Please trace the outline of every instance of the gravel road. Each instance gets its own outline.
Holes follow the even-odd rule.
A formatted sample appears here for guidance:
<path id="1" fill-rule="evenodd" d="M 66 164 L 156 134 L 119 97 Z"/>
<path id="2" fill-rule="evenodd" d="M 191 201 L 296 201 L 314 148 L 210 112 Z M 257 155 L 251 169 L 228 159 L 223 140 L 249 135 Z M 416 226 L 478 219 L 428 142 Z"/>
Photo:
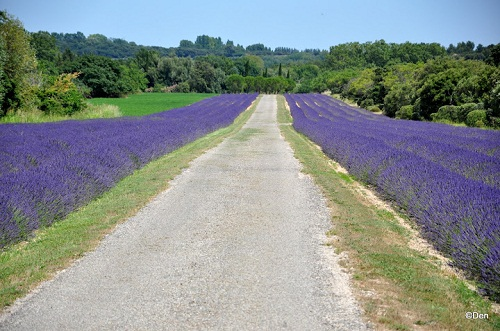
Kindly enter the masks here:
<path id="1" fill-rule="evenodd" d="M 276 119 L 276 96 L 264 96 L 250 119 L 239 132 L 192 162 L 191 166 L 174 180 L 170 188 L 158 196 L 135 216 L 121 225 L 101 243 L 97 249 L 14 305 L 9 312 L 0 316 L 0 330 L 310 330 L 367 330 L 360 316 L 360 312 L 350 290 L 347 276 L 339 268 L 333 249 L 325 245 L 327 239 L 325 233 L 330 227 L 329 211 L 319 190 L 308 176 L 303 175 L 290 147 L 281 136 Z"/>

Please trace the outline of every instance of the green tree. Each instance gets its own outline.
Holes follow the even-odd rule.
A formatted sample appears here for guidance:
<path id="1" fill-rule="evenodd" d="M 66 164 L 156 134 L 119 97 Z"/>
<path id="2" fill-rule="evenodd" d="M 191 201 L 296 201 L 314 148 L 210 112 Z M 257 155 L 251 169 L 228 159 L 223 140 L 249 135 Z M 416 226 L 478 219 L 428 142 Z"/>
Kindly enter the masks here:
<path id="1" fill-rule="evenodd" d="M 391 57 L 391 46 L 383 40 L 380 40 L 373 43 L 365 43 L 366 53 L 366 62 L 374 65 L 378 67 L 382 67 L 387 64 Z"/>
<path id="2" fill-rule="evenodd" d="M 383 78 L 385 73 L 385 69 L 381 67 L 377 67 L 374 71 L 375 76 L 373 81 L 374 83 L 372 88 L 366 98 L 370 98 L 373 99 L 374 104 L 383 104 L 385 96 L 386 96 L 387 92 L 385 87 L 383 83 Z"/>
<path id="3" fill-rule="evenodd" d="M 485 126 L 487 122 L 487 118 L 486 111 L 482 109 L 476 109 L 478 110 L 474 110 L 467 114 L 466 121 L 465 121 L 468 126 L 473 127 L 483 127 Z"/>
<path id="4" fill-rule="evenodd" d="M 300 64 L 296 65 L 293 67 L 294 75 L 295 80 L 300 83 L 307 80 L 311 80 L 313 79 L 319 75 L 321 71 L 318 65 L 308 63 L 306 64 Z"/>
<path id="5" fill-rule="evenodd" d="M 256 44 L 250 45 L 246 47 L 246 51 L 253 54 L 258 55 L 265 55 L 272 54 L 272 50 L 264 45 L 260 43 Z"/>
<path id="6" fill-rule="evenodd" d="M 120 65 L 121 76 L 120 85 L 121 93 L 130 94 L 136 93 L 142 91 L 147 88 L 148 81 L 143 71 L 140 69 L 135 61 L 131 61 L 127 64 Z"/>
<path id="7" fill-rule="evenodd" d="M 410 105 L 415 102 L 416 94 L 416 88 L 409 82 L 395 84 L 384 98 L 384 115 L 391 117 L 395 117 L 397 112 L 400 108 L 404 106 Z"/>
<path id="8" fill-rule="evenodd" d="M 7 56 L 6 48 L 4 39 L 0 37 L 0 118 L 3 114 L 4 116 L 3 106 L 3 102 L 5 95 L 7 87 L 5 83 L 6 82 L 6 78 L 4 69 Z"/>
<path id="9" fill-rule="evenodd" d="M 328 90 L 325 79 L 324 74 L 320 74 L 319 76 L 311 80 L 311 84 L 312 91 L 316 92 L 317 93 L 321 93 L 327 90 Z"/>
<path id="10" fill-rule="evenodd" d="M 296 84 L 295 88 L 293 92 L 296 93 L 312 93 L 313 91 L 313 89 L 312 80 L 307 80 L 300 83 Z"/>
<path id="11" fill-rule="evenodd" d="M 30 37 L 19 20 L 10 15 L 5 12 L 0 12 L 0 57 L 4 58 L 0 61 L 2 65 L 1 71 L 3 76 L 0 82 L 0 90 L 3 95 L 3 99 L 0 108 L 0 116 L 5 114 L 10 109 L 15 110 L 19 108 L 29 109 L 35 107 L 38 102 L 36 95 L 36 89 L 41 80 L 37 71 L 37 63 L 35 53 L 30 44 Z"/>
<path id="12" fill-rule="evenodd" d="M 223 71 L 219 68 L 215 68 L 209 63 L 205 61 L 199 60 L 201 61 L 195 61 L 189 84 L 192 90 L 199 93 L 218 93 L 222 92 L 222 86 L 225 80 L 225 75 Z"/>
<path id="13" fill-rule="evenodd" d="M 119 38 L 109 38 L 100 34 L 92 34 L 87 37 L 81 32 L 76 33 L 52 33 L 52 36 L 56 38 L 56 42 L 60 50 L 69 49 L 76 54 L 80 55 L 87 54 L 91 54 L 104 56 L 116 59 L 133 58 L 142 46 L 140 46 L 133 42 L 128 42 Z M 156 51 L 163 55 L 169 55 L 172 49 L 155 46 L 156 47 L 144 47 L 150 50 Z"/>
<path id="14" fill-rule="evenodd" d="M 261 90 L 261 86 L 264 84 L 260 82 L 262 82 L 264 78 L 259 76 L 255 77 L 251 76 L 248 76 L 244 77 L 244 90 L 246 93 L 255 92 L 259 92 L 259 94 Z"/>
<path id="15" fill-rule="evenodd" d="M 284 92 L 285 91 L 287 93 L 292 92 L 296 86 L 296 85 L 295 81 L 289 78 L 286 78 L 286 83 Z"/>
<path id="16" fill-rule="evenodd" d="M 485 108 L 491 110 L 490 119 L 495 123 L 494 127 L 500 126 L 500 71 L 498 71 L 496 77 L 492 83 L 493 87 L 485 101 Z"/>
<path id="17" fill-rule="evenodd" d="M 372 89 L 374 85 L 375 73 L 374 69 L 365 69 L 360 73 L 359 77 L 356 78 L 350 81 L 344 90 L 342 94 L 343 96 L 354 100 L 359 104 L 365 99 L 367 99 L 368 94 Z"/>
<path id="18" fill-rule="evenodd" d="M 244 65 L 242 75 L 245 77 L 249 76 L 250 70 L 250 61 L 247 59 L 244 63 Z"/>
<path id="19" fill-rule="evenodd" d="M 433 121 L 438 122 L 442 121 L 446 122 L 448 121 L 456 123 L 460 122 L 459 117 L 460 110 L 460 106 L 447 105 L 439 108 L 439 110 L 435 113 L 431 113 L 431 117 Z"/>
<path id="20" fill-rule="evenodd" d="M 190 48 L 194 47 L 194 43 L 192 41 L 188 40 L 181 40 L 179 46 L 179 47 L 184 48 Z"/>
<path id="21" fill-rule="evenodd" d="M 224 47 L 224 45 L 220 37 L 216 38 L 205 35 L 197 36 L 194 46 L 199 48 L 208 49 L 220 49 Z"/>
<path id="22" fill-rule="evenodd" d="M 48 80 L 38 92 L 41 101 L 40 108 L 43 111 L 47 113 L 61 115 L 71 115 L 84 109 L 85 109 L 86 105 L 85 99 L 74 82 L 74 79 L 78 76 L 78 72 L 71 74 L 63 74 L 57 77 L 49 77 Z"/>
<path id="23" fill-rule="evenodd" d="M 295 84 L 292 80 L 279 76 L 274 76 L 276 77 L 271 77 L 266 79 L 267 83 L 267 93 L 278 93 L 289 92 L 293 90 L 295 86 Z"/>
<path id="24" fill-rule="evenodd" d="M 179 84 L 183 82 L 187 82 L 190 78 L 191 73 L 193 65 L 193 60 L 189 58 L 169 57 L 161 58 L 158 67 L 158 78 L 160 82 L 166 86 L 171 86 Z"/>
<path id="25" fill-rule="evenodd" d="M 39 31 L 31 34 L 31 45 L 35 52 L 38 63 L 38 69 L 44 74 L 55 76 L 59 75 L 59 70 L 57 65 L 61 57 L 60 51 L 57 46 L 55 37 L 49 33 L 45 31 Z"/>
<path id="26" fill-rule="evenodd" d="M 364 57 L 364 53 L 363 46 L 357 42 L 352 43 L 346 43 L 331 47 L 329 55 L 327 57 L 327 62 L 329 66 L 334 70 L 341 70 L 347 68 L 361 68 L 366 66 L 366 61 Z"/>
<path id="27" fill-rule="evenodd" d="M 329 89 L 333 93 L 340 94 L 349 81 L 353 79 L 359 75 L 360 71 L 355 69 L 349 68 L 351 69 L 347 69 L 336 71 L 324 71 L 318 78 L 322 80 L 328 90 Z"/>
<path id="28" fill-rule="evenodd" d="M 174 89 L 171 91 L 178 93 L 189 93 L 190 91 L 190 87 L 188 82 L 186 81 L 187 82 L 182 82 L 176 85 Z"/>
<path id="29" fill-rule="evenodd" d="M 424 65 L 420 78 L 420 88 L 418 91 L 418 95 L 421 101 L 421 113 L 424 118 L 430 119 L 430 114 L 438 111 L 440 107 L 447 105 L 461 105 L 467 103 L 489 102 L 491 91 L 495 85 L 496 77 L 500 76 L 498 69 L 481 61 L 458 59 L 443 59 L 430 61 Z"/>
<path id="30" fill-rule="evenodd" d="M 364 68 L 374 66 L 382 67 L 392 63 L 413 63 L 424 62 L 430 59 L 440 57 L 446 55 L 446 50 L 440 45 L 436 43 L 424 44 L 426 43 L 416 44 L 407 42 L 403 44 L 387 44 L 383 39 L 372 43 L 368 42 L 362 44 L 357 42 L 353 43 L 348 43 L 332 46 L 329 53 L 326 58 L 326 64 L 330 69 L 337 70 L 341 70 L 347 68 Z"/>
<path id="31" fill-rule="evenodd" d="M 483 102 L 492 88 L 492 82 L 491 78 L 495 71 L 494 67 L 487 65 L 483 62 L 476 62 L 474 68 L 468 65 L 467 71 L 458 82 L 455 88 L 455 91 L 458 99 L 457 103 L 461 104 L 465 103 Z"/>
<path id="32" fill-rule="evenodd" d="M 430 120 L 430 114 L 438 111 L 441 106 L 448 105 L 457 105 L 459 99 L 456 90 L 456 86 L 465 74 L 464 69 L 458 68 L 451 68 L 444 71 L 429 75 L 418 92 L 421 100 L 421 112 L 423 117 Z"/>
<path id="33" fill-rule="evenodd" d="M 418 119 L 418 115 L 414 110 L 414 106 L 412 105 L 405 105 L 407 106 L 403 106 L 396 112 L 395 117 L 399 119 L 414 120 Z"/>
<path id="34" fill-rule="evenodd" d="M 148 81 L 148 87 L 154 87 L 158 82 L 159 75 L 158 74 L 158 67 L 160 60 L 160 54 L 156 51 L 147 49 L 143 47 L 137 52 L 135 56 L 135 60 L 138 66 L 145 74 Z"/>
<path id="35" fill-rule="evenodd" d="M 216 69 L 221 69 L 226 75 L 237 74 L 238 70 L 232 60 L 227 58 L 223 56 L 212 55 L 209 55 L 205 56 L 196 58 L 196 61 L 203 61 L 208 63 Z"/>
<path id="36" fill-rule="evenodd" d="M 35 51 L 36 57 L 38 61 L 44 60 L 45 61 L 55 62 L 57 57 L 59 54 L 59 50 L 57 46 L 55 37 L 49 33 L 45 31 L 39 31 L 31 34 L 31 46 Z"/>
<path id="37" fill-rule="evenodd" d="M 244 91 L 245 87 L 245 78 L 240 75 L 235 74 L 228 76 L 226 79 L 225 85 L 227 90 L 231 93 L 240 93 Z"/>
<path id="38" fill-rule="evenodd" d="M 500 64 L 500 43 L 496 45 L 492 47 L 491 46 L 490 54 L 487 60 L 488 63 L 495 66 L 499 66 Z"/>
<path id="39" fill-rule="evenodd" d="M 78 79 L 90 89 L 90 97 L 119 97 L 124 95 L 128 92 L 124 87 L 122 73 L 119 62 L 115 60 L 106 57 L 94 55 L 84 55 L 77 58 L 66 70 L 67 73 L 79 72 L 80 74 Z"/>
<path id="40" fill-rule="evenodd" d="M 259 56 L 253 55 L 246 55 L 243 57 L 239 58 L 234 61 L 234 64 L 238 71 L 238 73 L 245 77 L 248 76 L 253 76 L 255 77 L 261 75 L 264 70 L 264 61 Z"/>

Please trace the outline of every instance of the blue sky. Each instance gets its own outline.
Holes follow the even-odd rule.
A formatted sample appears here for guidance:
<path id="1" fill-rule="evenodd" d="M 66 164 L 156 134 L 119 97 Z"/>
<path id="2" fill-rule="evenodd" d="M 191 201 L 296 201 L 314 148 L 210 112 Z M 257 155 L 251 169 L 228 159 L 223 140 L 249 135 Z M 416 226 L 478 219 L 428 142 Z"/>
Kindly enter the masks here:
<path id="1" fill-rule="evenodd" d="M 300 49 L 313 48 L 327 49 L 336 44 L 356 41 L 363 42 L 383 39 L 387 42 L 438 42 L 446 47 L 451 43 L 470 40 L 485 45 L 500 43 L 500 0 L 329 0 L 253 0 L 249 1 L 169 0 L 151 0 L 147 1 L 131 0 L 0 0 L 0 10 L 4 10 L 20 19 L 29 32 L 43 31 L 71 33 L 82 32 L 86 35 L 99 33 L 108 37 L 119 38 L 150 46 L 176 47 L 182 39 L 194 41 L 198 35 L 205 34 L 214 37 L 221 37 L 223 41 L 231 40 L 244 46 L 260 43 L 272 48 L 283 46 Z"/>

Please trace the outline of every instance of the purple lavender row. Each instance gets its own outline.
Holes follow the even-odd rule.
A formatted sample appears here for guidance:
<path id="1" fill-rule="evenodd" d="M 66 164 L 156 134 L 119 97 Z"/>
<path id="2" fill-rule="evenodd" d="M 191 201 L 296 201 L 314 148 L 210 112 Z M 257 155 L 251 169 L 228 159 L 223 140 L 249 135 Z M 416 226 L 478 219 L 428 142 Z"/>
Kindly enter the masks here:
<path id="1" fill-rule="evenodd" d="M 393 201 L 417 221 L 424 236 L 438 249 L 453 259 L 453 264 L 464 270 L 481 283 L 488 294 L 500 300 L 500 213 L 499 158 L 496 152 L 500 146 L 500 132 L 437 125 L 433 123 L 419 123 L 415 125 L 410 121 L 388 119 L 359 109 L 350 107 L 327 96 L 315 95 L 286 95 L 294 121 L 294 128 L 321 146 L 326 154 L 348 169 L 351 174 L 375 187 L 382 195 Z M 480 146 L 472 146 L 475 140 Z"/>
<path id="2" fill-rule="evenodd" d="M 149 162 L 217 129 L 230 125 L 239 114 L 250 106 L 257 94 L 228 94 L 206 99 L 189 106 L 142 117 L 130 117 L 115 119 L 106 119 L 35 124 L 5 124 L 0 126 L 0 247 L 27 238 L 33 231 L 63 218 L 77 208 L 87 203 L 113 186 L 121 179 Z"/>
<path id="3" fill-rule="evenodd" d="M 312 103 L 322 105 L 315 107 L 321 111 L 320 115 L 331 119 L 340 116 L 346 119 L 350 119 L 353 126 L 359 125 L 363 126 L 373 124 L 373 129 L 379 139 L 383 139 L 387 134 L 392 132 L 405 136 L 419 136 L 430 141 L 432 140 L 440 142 L 447 141 L 447 143 L 456 147 L 480 153 L 500 159 L 500 133 L 497 131 L 493 131 L 471 128 L 464 130 L 460 127 L 454 127 L 450 125 L 435 123 L 432 126 L 425 122 L 399 120 L 397 121 L 387 117 L 374 114 L 363 109 L 355 108 L 351 107 L 340 101 L 326 96 L 314 95 L 302 95 L 306 102 L 308 98 L 316 98 Z M 329 109 L 335 109 L 334 113 L 330 112 Z M 391 138 L 386 140 L 391 142 Z"/>
<path id="4" fill-rule="evenodd" d="M 313 108 L 317 113 L 318 118 L 326 118 L 333 122 L 343 120 L 350 124 L 348 128 L 354 132 L 362 132 L 364 136 L 373 138 L 383 144 L 402 151 L 409 151 L 433 162 L 440 164 L 452 171 L 471 179 L 477 180 L 494 187 L 500 188 L 500 132 L 477 129 L 468 129 L 452 127 L 442 124 L 421 123 L 413 121 L 395 120 L 382 116 L 376 115 L 361 109 L 355 108 L 343 107 L 329 100 L 335 100 L 326 96 L 317 95 L 317 99 L 323 102 L 323 109 L 315 104 Z M 327 109 L 334 109 L 338 110 L 337 114 L 333 114 Z M 314 95 L 304 95 L 302 99 L 310 98 Z M 364 129 L 370 126 L 370 130 Z M 309 101 L 307 105 L 313 103 Z"/>

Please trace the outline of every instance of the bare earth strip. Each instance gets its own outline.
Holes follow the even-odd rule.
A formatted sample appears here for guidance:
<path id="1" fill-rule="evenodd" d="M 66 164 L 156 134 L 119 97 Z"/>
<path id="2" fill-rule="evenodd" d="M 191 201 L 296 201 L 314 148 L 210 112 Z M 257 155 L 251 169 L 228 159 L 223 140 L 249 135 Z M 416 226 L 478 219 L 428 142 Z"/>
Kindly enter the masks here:
<path id="1" fill-rule="evenodd" d="M 0 330 L 200 330 L 204 329 L 223 330 L 363 330 L 367 328 L 350 290 L 347 275 L 341 271 L 332 248 L 327 246 L 326 232 L 331 228 L 330 215 L 324 200 L 310 178 L 301 174 L 301 166 L 280 134 L 276 120 L 276 96 L 264 96 L 250 119 L 241 131 L 194 161 L 191 166 L 172 182 L 172 187 L 158 196 L 155 200 L 106 238 L 99 247 L 24 299 L 17 302 L 8 314 L 0 318 Z"/>

